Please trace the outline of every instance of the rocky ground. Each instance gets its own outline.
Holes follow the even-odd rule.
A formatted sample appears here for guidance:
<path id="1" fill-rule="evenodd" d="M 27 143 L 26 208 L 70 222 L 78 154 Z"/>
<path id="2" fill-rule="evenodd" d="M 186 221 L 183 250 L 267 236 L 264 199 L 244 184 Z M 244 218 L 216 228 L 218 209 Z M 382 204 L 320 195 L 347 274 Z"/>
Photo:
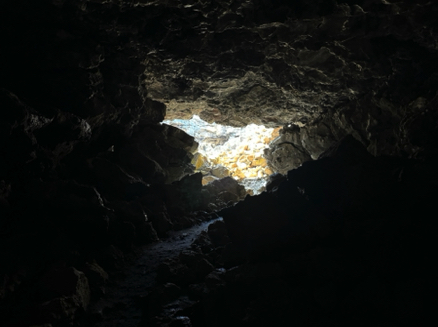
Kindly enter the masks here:
<path id="1" fill-rule="evenodd" d="M 233 177 L 240 184 L 245 187 L 247 193 L 252 195 L 261 193 L 264 189 L 269 177 L 273 172 L 264 156 L 265 151 L 268 150 L 270 143 L 279 136 L 278 129 L 268 128 L 259 125 L 251 124 L 241 128 L 221 125 L 216 123 L 210 124 L 202 120 L 198 116 L 194 115 L 191 119 L 184 120 L 180 119 L 170 120 L 164 120 L 165 123 L 179 128 L 193 136 L 198 144 L 198 148 L 192 160 L 196 171 L 203 173 L 203 185 L 228 176 Z"/>
<path id="2" fill-rule="evenodd" d="M 190 163 L 196 144 L 193 138 L 177 128 L 166 125 L 143 125 L 131 130 L 129 136 L 120 137 L 112 146 L 103 148 L 92 140 L 92 128 L 88 122 L 72 114 L 60 111 L 50 119 L 25 104 L 14 95 L 3 90 L 1 99 L 7 114 L 1 122 L 3 135 L 1 147 L 6 156 L 2 156 L 0 193 L 1 225 L 0 253 L 3 263 L 0 267 L 1 285 L 0 283 L 1 319 L 6 325 L 17 326 L 42 323 L 60 324 L 75 319 L 102 295 L 100 289 L 107 281 L 109 272 L 120 269 L 136 247 L 156 241 L 172 230 L 179 230 L 200 222 L 211 212 L 243 197 L 235 180 L 220 181 L 206 188 L 202 186 L 202 174 L 188 174 L 194 170 Z"/>
<path id="3" fill-rule="evenodd" d="M 192 245 L 192 249 L 181 252 L 179 257 L 159 266 L 157 278 L 161 284 L 150 293 L 144 307 L 143 326 L 402 326 L 425 325 L 433 317 L 432 291 L 429 287 L 434 277 L 432 271 L 433 239 L 432 222 L 429 218 L 437 192 L 437 177 L 433 165 L 392 157 L 373 157 L 353 137 L 348 137 L 317 159 L 289 172 L 287 177 L 270 191 L 250 198 L 220 212 L 225 220 L 213 223 Z"/>
<path id="4" fill-rule="evenodd" d="M 91 304 L 86 315 L 79 321 L 75 325 L 82 326 L 109 327 L 114 326 L 137 327 L 141 319 L 143 307 L 148 295 L 156 284 L 157 267 L 166 260 L 170 260 L 178 256 L 181 251 L 189 249 L 192 242 L 194 241 L 201 231 L 206 230 L 207 226 L 219 218 L 213 218 L 184 230 L 169 233 L 168 237 L 158 242 L 137 249 L 137 256 L 121 270 L 116 273 L 110 281 L 102 288 L 104 292 L 99 300 Z"/>

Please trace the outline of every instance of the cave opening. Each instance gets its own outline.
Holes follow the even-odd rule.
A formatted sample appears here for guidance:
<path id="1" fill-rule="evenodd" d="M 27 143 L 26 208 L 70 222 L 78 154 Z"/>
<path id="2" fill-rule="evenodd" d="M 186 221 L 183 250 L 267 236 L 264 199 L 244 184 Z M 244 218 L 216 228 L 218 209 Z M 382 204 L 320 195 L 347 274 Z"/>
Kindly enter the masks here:
<path id="1" fill-rule="evenodd" d="M 270 143 L 279 136 L 279 128 L 266 127 L 262 125 L 250 124 L 243 127 L 236 127 L 206 122 L 197 115 L 193 115 L 190 119 L 180 119 L 164 120 L 164 123 L 178 128 L 193 136 L 198 144 L 198 148 L 192 160 L 196 172 L 201 172 L 203 175 L 202 183 L 205 185 L 222 178 L 229 176 L 236 180 L 239 184 L 245 187 L 247 193 L 251 195 L 260 194 L 265 188 L 266 183 L 273 172 L 264 155 L 265 150 L 268 149 Z"/>
<path id="2" fill-rule="evenodd" d="M 432 303 L 433 261 L 436 230 L 432 214 L 438 194 L 438 48 L 437 1 L 350 0 L 346 1 L 223 0 L 213 1 L 121 0 L 4 0 L 0 11 L 4 49 L 0 53 L 0 227 L 0 326 L 104 327 L 113 326 L 325 326 L 422 326 L 435 316 Z M 161 123 L 166 119 L 189 119 L 195 114 L 207 122 L 238 127 L 254 124 L 277 128 L 279 133 L 262 155 L 275 175 L 271 175 L 265 191 L 250 197 L 236 180 L 251 181 L 261 170 L 245 141 L 233 142 L 245 155 L 222 152 L 228 136 L 211 133 L 207 146 L 218 154 L 196 154 L 197 142 L 180 128 Z M 254 177 L 242 178 L 237 173 L 247 161 Z M 220 163 L 228 157 L 231 169 Z M 226 171 L 230 175 L 211 182 Z"/>

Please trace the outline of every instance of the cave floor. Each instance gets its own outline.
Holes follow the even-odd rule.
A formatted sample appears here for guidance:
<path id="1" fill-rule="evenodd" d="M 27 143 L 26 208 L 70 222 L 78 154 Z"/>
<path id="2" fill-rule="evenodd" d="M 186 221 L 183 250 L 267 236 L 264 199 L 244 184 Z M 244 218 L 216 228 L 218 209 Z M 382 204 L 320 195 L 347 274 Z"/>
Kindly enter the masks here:
<path id="1" fill-rule="evenodd" d="M 89 311 L 91 320 L 99 320 L 91 324 L 97 327 L 104 327 L 120 326 L 129 327 L 138 326 L 141 319 L 143 303 L 147 295 L 155 284 L 156 272 L 158 265 L 166 260 L 176 257 L 181 251 L 190 247 L 192 243 L 201 232 L 207 229 L 210 224 L 223 218 L 216 218 L 183 230 L 170 232 L 168 237 L 156 243 L 147 245 L 140 249 L 140 254 L 137 259 L 121 271 L 118 278 L 111 278 L 110 284 L 107 285 L 105 295 L 98 301 L 92 305 Z"/>

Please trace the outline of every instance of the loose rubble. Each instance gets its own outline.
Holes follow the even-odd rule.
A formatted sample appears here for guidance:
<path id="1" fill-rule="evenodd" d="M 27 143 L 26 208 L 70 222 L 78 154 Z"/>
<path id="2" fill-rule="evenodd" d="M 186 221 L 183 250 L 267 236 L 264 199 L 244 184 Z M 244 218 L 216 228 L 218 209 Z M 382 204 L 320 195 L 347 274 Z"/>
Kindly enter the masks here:
<path id="1" fill-rule="evenodd" d="M 267 179 L 273 172 L 264 156 L 264 151 L 268 148 L 270 143 L 277 137 L 279 128 L 275 129 L 251 124 L 241 128 L 229 126 L 224 126 L 216 123 L 210 124 L 202 120 L 195 114 L 191 119 L 187 120 L 176 119 L 171 121 L 165 119 L 164 123 L 178 127 L 194 137 L 196 141 L 199 145 L 192 161 L 196 170 L 203 173 L 203 185 L 207 184 L 213 181 L 227 176 L 231 176 L 247 189 L 250 194 L 260 194 L 264 189 Z"/>

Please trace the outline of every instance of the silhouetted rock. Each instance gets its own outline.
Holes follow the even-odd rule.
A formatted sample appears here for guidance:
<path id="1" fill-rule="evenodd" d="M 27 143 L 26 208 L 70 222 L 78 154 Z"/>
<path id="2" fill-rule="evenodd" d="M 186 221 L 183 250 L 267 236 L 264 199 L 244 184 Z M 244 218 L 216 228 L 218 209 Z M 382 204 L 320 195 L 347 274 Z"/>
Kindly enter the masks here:
<path id="1" fill-rule="evenodd" d="M 110 245 L 98 250 L 97 250 L 90 254 L 90 258 L 95 260 L 103 269 L 108 270 L 119 268 L 121 267 L 124 261 L 124 255 L 122 251 L 118 248 L 113 245 Z"/>
<path id="2" fill-rule="evenodd" d="M 141 196 L 147 189 L 147 185 L 138 177 L 131 176 L 117 164 L 103 158 L 95 158 L 91 160 L 92 170 L 97 188 L 106 196 L 110 199 L 116 199 L 129 200 Z"/>
<path id="3" fill-rule="evenodd" d="M 40 282 L 40 295 L 42 299 L 47 299 L 38 307 L 39 315 L 38 320 L 45 322 L 59 322 L 63 320 L 75 318 L 74 317 L 78 310 L 86 310 L 90 301 L 90 290 L 88 280 L 83 273 L 72 267 L 68 268 L 60 268 L 49 271 L 43 276 Z"/>
<path id="4" fill-rule="evenodd" d="M 89 262 L 85 264 L 84 272 L 88 280 L 90 287 L 91 297 L 95 299 L 105 294 L 105 286 L 109 278 L 109 276 L 107 272 L 94 261 L 93 262 Z"/>
<path id="5" fill-rule="evenodd" d="M 151 243 L 159 240 L 157 233 L 157 232 L 154 228 L 151 222 L 145 222 L 136 226 L 136 238 L 135 242 L 138 244 L 144 244 Z"/>
<path id="6" fill-rule="evenodd" d="M 245 197 L 246 195 L 245 187 L 241 185 L 232 177 L 228 176 L 214 181 L 203 187 L 208 192 L 209 196 L 209 203 L 219 203 L 228 204 L 229 202 L 234 203 Z"/>
<path id="7" fill-rule="evenodd" d="M 205 195 L 202 192 L 202 173 L 196 173 L 191 175 L 186 176 L 180 180 L 169 185 L 166 185 L 165 189 L 166 195 L 166 205 L 169 212 L 173 215 L 183 215 L 193 211 L 205 209 L 206 203 Z"/>
<path id="8" fill-rule="evenodd" d="M 230 242 L 224 222 L 219 220 L 209 225 L 208 230 L 208 235 L 212 242 L 214 246 L 223 246 L 229 243 Z"/>
<path id="9" fill-rule="evenodd" d="M 121 268 L 132 244 L 155 240 L 173 228 L 183 228 L 200 219 L 192 212 L 217 208 L 201 184 L 202 175 L 193 174 L 192 157 L 196 144 L 193 138 L 175 128 L 160 124 L 165 116 L 186 117 L 196 114 L 208 121 L 237 126 L 255 123 L 284 128 L 279 139 L 267 153 L 279 171 L 287 175 L 287 180 L 256 197 L 249 197 L 222 212 L 231 243 L 214 248 L 207 238 L 199 253 L 161 268 L 162 279 L 187 286 L 191 283 L 200 284 L 197 302 L 177 298 L 184 307 L 181 317 L 157 320 L 157 325 L 191 323 L 198 326 L 313 325 L 426 325 L 431 315 L 432 253 L 436 231 L 433 216 L 437 194 L 437 5 L 435 1 L 272 1 L 193 1 L 184 5 L 177 1 L 78 1 L 3 0 L 0 13 L 2 49 L 0 53 L 0 314 L 3 325 L 74 324 L 89 301 L 84 274 L 73 268 L 62 268 L 52 282 L 66 278 L 39 299 L 36 293 L 42 277 L 56 262 L 62 267 L 81 267 L 94 260 L 106 271 Z M 214 196 L 230 202 L 240 197 L 239 190 L 220 189 Z M 147 222 L 136 204 L 137 200 L 148 218 Z M 40 314 L 32 309 L 40 299 Z M 228 270 L 214 275 L 215 268 Z"/>

